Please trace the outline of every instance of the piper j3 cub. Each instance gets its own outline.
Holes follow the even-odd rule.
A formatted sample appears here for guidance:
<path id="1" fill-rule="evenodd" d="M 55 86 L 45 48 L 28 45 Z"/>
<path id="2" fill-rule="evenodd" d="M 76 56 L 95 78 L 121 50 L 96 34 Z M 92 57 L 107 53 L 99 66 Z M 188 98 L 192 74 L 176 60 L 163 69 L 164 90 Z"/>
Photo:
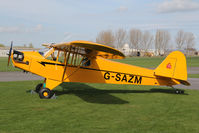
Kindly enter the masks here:
<path id="1" fill-rule="evenodd" d="M 190 85 L 187 79 L 187 70 L 186 59 L 183 53 L 176 51 L 170 53 L 162 63 L 154 70 L 149 69 L 117 62 L 107 59 L 121 59 L 125 58 L 124 54 L 117 50 L 108 46 L 91 42 L 85 41 L 71 41 L 73 42 L 54 44 L 42 44 L 47 48 L 39 51 L 20 51 L 12 50 L 12 43 L 9 53 L 8 65 L 11 57 L 14 66 L 21 69 L 43 77 L 45 78 L 44 82 L 37 85 L 35 91 L 39 93 L 40 98 L 49 99 L 54 95 L 52 90 L 63 82 L 70 82 L 93 83 L 121 84 L 142 85 L 153 85 L 157 86 L 162 85 L 171 87 L 178 84 Z M 175 93 L 183 93 L 183 90 L 176 90 Z"/>

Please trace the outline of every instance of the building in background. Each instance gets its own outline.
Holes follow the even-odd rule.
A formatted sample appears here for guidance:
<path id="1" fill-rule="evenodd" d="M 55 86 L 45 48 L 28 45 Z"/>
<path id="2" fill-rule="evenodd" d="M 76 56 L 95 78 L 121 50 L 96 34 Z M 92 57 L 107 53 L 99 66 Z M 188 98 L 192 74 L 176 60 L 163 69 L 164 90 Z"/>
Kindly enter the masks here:
<path id="1" fill-rule="evenodd" d="M 0 47 L 0 57 L 8 57 L 7 53 L 9 52 L 10 47 Z M 40 49 L 36 48 L 27 48 L 17 47 L 12 48 L 15 50 L 24 51 L 37 51 Z"/>
<path id="2" fill-rule="evenodd" d="M 155 55 L 155 50 L 153 49 L 148 49 L 147 51 L 134 49 L 132 48 L 130 48 L 129 43 L 128 45 L 127 43 L 122 46 L 124 47 L 117 49 L 120 51 L 123 53 L 124 53 L 125 56 L 150 56 L 150 57 Z"/>

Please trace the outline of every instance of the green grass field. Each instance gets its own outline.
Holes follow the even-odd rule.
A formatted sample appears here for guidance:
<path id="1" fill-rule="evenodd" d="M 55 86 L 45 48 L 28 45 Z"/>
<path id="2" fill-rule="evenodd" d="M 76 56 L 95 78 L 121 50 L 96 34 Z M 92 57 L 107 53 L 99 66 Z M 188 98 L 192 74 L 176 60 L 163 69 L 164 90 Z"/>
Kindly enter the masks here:
<path id="1" fill-rule="evenodd" d="M 14 71 L 22 71 L 20 69 L 16 68 L 15 69 L 12 65 L 12 63 L 10 59 L 10 64 L 11 65 L 7 66 L 8 62 L 8 58 L 6 57 L 0 57 L 0 72 Z"/>
<path id="2" fill-rule="evenodd" d="M 199 74 L 188 74 L 188 77 L 191 78 L 199 78 Z"/>
<path id="3" fill-rule="evenodd" d="M 52 133 L 62 133 L 122 133 L 199 133 L 199 127 L 198 125 L 199 121 L 199 91 L 195 90 L 186 90 L 184 94 L 174 94 L 170 88 L 147 86 L 116 85 L 98 84 L 65 83 L 55 89 L 58 98 L 45 100 L 39 98 L 37 94 L 30 94 L 29 91 L 35 87 L 40 81 L 27 81 L 25 82 L 0 82 L 0 89 L 1 93 L 0 100 L 0 133 Z"/>

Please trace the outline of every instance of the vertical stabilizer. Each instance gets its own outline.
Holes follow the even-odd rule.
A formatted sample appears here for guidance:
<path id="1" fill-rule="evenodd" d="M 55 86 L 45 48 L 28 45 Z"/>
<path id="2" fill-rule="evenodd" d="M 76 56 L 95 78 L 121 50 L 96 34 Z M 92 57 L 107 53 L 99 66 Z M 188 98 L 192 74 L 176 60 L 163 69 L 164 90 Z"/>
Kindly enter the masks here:
<path id="1" fill-rule="evenodd" d="M 183 53 L 179 51 L 175 51 L 171 53 L 170 53 L 162 63 L 155 69 L 154 74 L 157 76 L 161 76 L 165 77 L 172 78 L 182 81 L 186 81 L 187 79 L 187 68 L 186 59 Z"/>

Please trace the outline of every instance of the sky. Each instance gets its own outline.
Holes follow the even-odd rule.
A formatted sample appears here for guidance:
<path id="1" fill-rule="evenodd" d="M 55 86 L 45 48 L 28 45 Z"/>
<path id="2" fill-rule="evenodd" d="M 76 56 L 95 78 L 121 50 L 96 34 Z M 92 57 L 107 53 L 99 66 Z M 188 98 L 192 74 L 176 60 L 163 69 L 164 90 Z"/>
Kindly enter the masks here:
<path id="1" fill-rule="evenodd" d="M 0 43 L 6 45 L 10 45 L 10 41 L 14 41 L 14 45 L 22 45 L 32 43 L 35 47 L 40 48 L 42 43 L 55 43 L 66 42 L 76 40 L 82 40 L 95 41 L 96 36 L 100 31 L 109 29 L 114 31 L 120 28 L 126 29 L 127 31 L 134 27 L 144 31 L 147 30 L 154 34 L 157 29 L 168 30 L 174 38 L 177 32 L 181 30 L 194 33 L 196 40 L 196 47 L 199 51 L 199 0 L 127 0 L 57 0 L 0 0 Z M 176 43 L 172 39 L 171 44 Z"/>

